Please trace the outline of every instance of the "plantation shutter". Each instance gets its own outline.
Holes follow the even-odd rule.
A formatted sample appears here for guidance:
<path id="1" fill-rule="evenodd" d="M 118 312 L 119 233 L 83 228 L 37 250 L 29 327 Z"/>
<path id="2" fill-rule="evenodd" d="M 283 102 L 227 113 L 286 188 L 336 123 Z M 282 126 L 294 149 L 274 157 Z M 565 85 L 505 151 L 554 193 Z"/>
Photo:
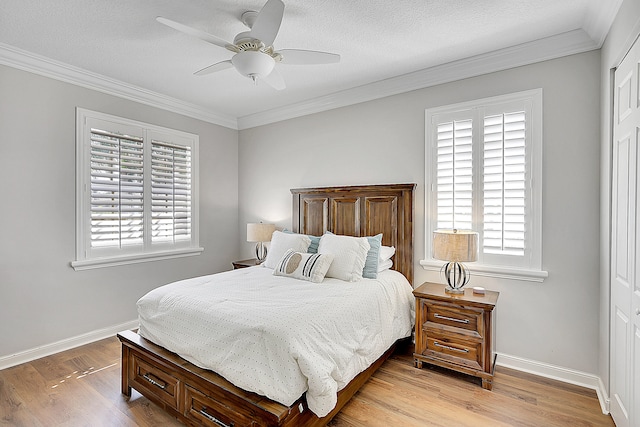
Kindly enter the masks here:
<path id="1" fill-rule="evenodd" d="M 91 222 L 90 243 L 91 248 L 115 247 L 120 248 L 126 246 L 141 245 L 143 241 L 143 141 L 140 137 L 116 134 L 106 130 L 90 128 L 90 218 Z"/>
<path id="2" fill-rule="evenodd" d="M 513 255 L 525 255 L 525 226 L 526 158 L 525 154 L 526 130 L 526 115 L 524 111 L 486 116 L 484 122 L 483 210 L 484 232 L 482 246 L 485 253 Z"/>
<path id="3" fill-rule="evenodd" d="M 436 133 L 437 155 L 437 174 L 436 178 L 437 208 L 437 229 L 472 229 L 473 211 L 473 161 L 472 157 L 473 149 L 472 145 L 473 119 L 467 119 L 441 123 L 437 125 Z"/>
<path id="4" fill-rule="evenodd" d="M 549 273 L 542 270 L 542 161 L 543 140 L 542 89 L 521 92 L 426 109 L 425 114 L 425 207 L 427 216 L 425 223 L 425 259 L 420 262 L 425 269 L 440 269 L 443 265 L 433 257 L 432 232 L 439 229 L 469 229 L 479 233 L 478 258 L 471 269 L 493 277 L 514 278 L 520 280 L 543 281 Z"/>
<path id="5" fill-rule="evenodd" d="M 198 167 L 199 139 L 198 135 L 78 108 L 76 118 L 76 258 L 70 265 L 76 270 L 82 270 L 179 257 L 197 255 L 204 249 L 199 246 L 198 202 Z"/>
<path id="6" fill-rule="evenodd" d="M 192 158 L 191 147 L 151 140 L 151 212 L 152 230 L 151 239 L 152 243 L 173 243 L 191 240 L 192 196 Z"/>

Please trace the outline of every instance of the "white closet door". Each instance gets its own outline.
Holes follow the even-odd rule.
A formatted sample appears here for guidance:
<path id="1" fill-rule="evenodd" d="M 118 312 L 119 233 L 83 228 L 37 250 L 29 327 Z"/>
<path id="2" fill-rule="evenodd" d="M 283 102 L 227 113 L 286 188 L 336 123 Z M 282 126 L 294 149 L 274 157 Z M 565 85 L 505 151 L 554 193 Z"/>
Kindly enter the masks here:
<path id="1" fill-rule="evenodd" d="M 612 199 L 611 313 L 611 326 L 610 335 L 611 357 L 610 377 L 611 413 L 617 427 L 640 427 L 640 263 L 638 259 L 640 252 L 640 223 L 639 219 L 640 203 L 639 191 L 640 187 L 640 151 L 637 146 L 640 132 L 640 87 L 638 83 L 640 67 L 640 41 L 636 42 L 615 72 Z"/>

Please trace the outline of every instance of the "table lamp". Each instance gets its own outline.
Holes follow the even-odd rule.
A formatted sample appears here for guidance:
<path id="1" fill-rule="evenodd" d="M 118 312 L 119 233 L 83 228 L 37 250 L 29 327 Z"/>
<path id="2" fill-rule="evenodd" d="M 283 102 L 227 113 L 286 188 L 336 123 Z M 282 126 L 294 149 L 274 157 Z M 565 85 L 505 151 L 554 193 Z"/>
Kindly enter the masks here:
<path id="1" fill-rule="evenodd" d="M 478 233 L 470 230 L 462 230 L 452 229 L 450 230 L 435 230 L 433 233 L 433 257 L 439 260 L 448 261 L 441 269 L 446 278 L 448 286 L 445 288 L 445 292 L 455 294 L 460 294 L 464 293 L 463 287 L 468 283 L 471 274 L 462 262 L 472 262 L 477 260 L 478 250 Z"/>
<path id="2" fill-rule="evenodd" d="M 260 263 L 265 260 L 267 253 L 267 249 L 264 243 L 271 241 L 272 235 L 275 230 L 275 224 L 255 223 L 247 223 L 247 242 L 257 242 L 256 247 L 256 257 Z"/>

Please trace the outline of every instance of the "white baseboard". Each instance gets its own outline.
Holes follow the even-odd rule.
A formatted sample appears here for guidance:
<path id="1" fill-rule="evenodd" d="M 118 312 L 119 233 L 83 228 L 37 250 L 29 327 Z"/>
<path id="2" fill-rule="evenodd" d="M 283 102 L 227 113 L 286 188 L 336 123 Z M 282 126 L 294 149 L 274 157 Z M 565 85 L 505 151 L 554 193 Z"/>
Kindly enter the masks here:
<path id="1" fill-rule="evenodd" d="M 496 364 L 502 366 L 544 377 L 592 389 L 596 392 L 603 414 L 609 414 L 609 399 L 607 390 L 600 377 L 595 375 L 562 367 L 509 355 L 498 353 L 497 355 Z"/>
<path id="2" fill-rule="evenodd" d="M 34 360 L 43 357 L 93 342 L 112 336 L 123 330 L 138 328 L 138 319 L 101 329 L 38 347 L 10 355 L 0 356 L 0 370 L 4 369 Z"/>

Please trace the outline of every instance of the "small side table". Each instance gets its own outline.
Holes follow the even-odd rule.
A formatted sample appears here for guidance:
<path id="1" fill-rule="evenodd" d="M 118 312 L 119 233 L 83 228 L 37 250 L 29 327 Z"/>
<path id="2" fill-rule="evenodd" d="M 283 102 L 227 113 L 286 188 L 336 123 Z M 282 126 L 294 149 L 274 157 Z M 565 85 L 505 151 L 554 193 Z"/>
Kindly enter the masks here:
<path id="1" fill-rule="evenodd" d="M 236 269 L 245 268 L 253 266 L 260 265 L 260 263 L 256 258 L 252 258 L 252 259 L 241 260 L 232 262 L 233 268 Z"/>
<path id="2" fill-rule="evenodd" d="M 464 294 L 449 294 L 444 291 L 445 285 L 434 283 L 425 283 L 413 291 L 416 301 L 416 322 L 414 362 L 417 368 L 422 368 L 423 362 L 435 365 L 478 377 L 482 379 L 482 387 L 491 391 L 494 374 L 495 356 L 494 344 L 495 330 L 494 310 L 500 293 L 486 290 L 484 295 L 474 294 L 472 288 L 465 288 Z"/>

